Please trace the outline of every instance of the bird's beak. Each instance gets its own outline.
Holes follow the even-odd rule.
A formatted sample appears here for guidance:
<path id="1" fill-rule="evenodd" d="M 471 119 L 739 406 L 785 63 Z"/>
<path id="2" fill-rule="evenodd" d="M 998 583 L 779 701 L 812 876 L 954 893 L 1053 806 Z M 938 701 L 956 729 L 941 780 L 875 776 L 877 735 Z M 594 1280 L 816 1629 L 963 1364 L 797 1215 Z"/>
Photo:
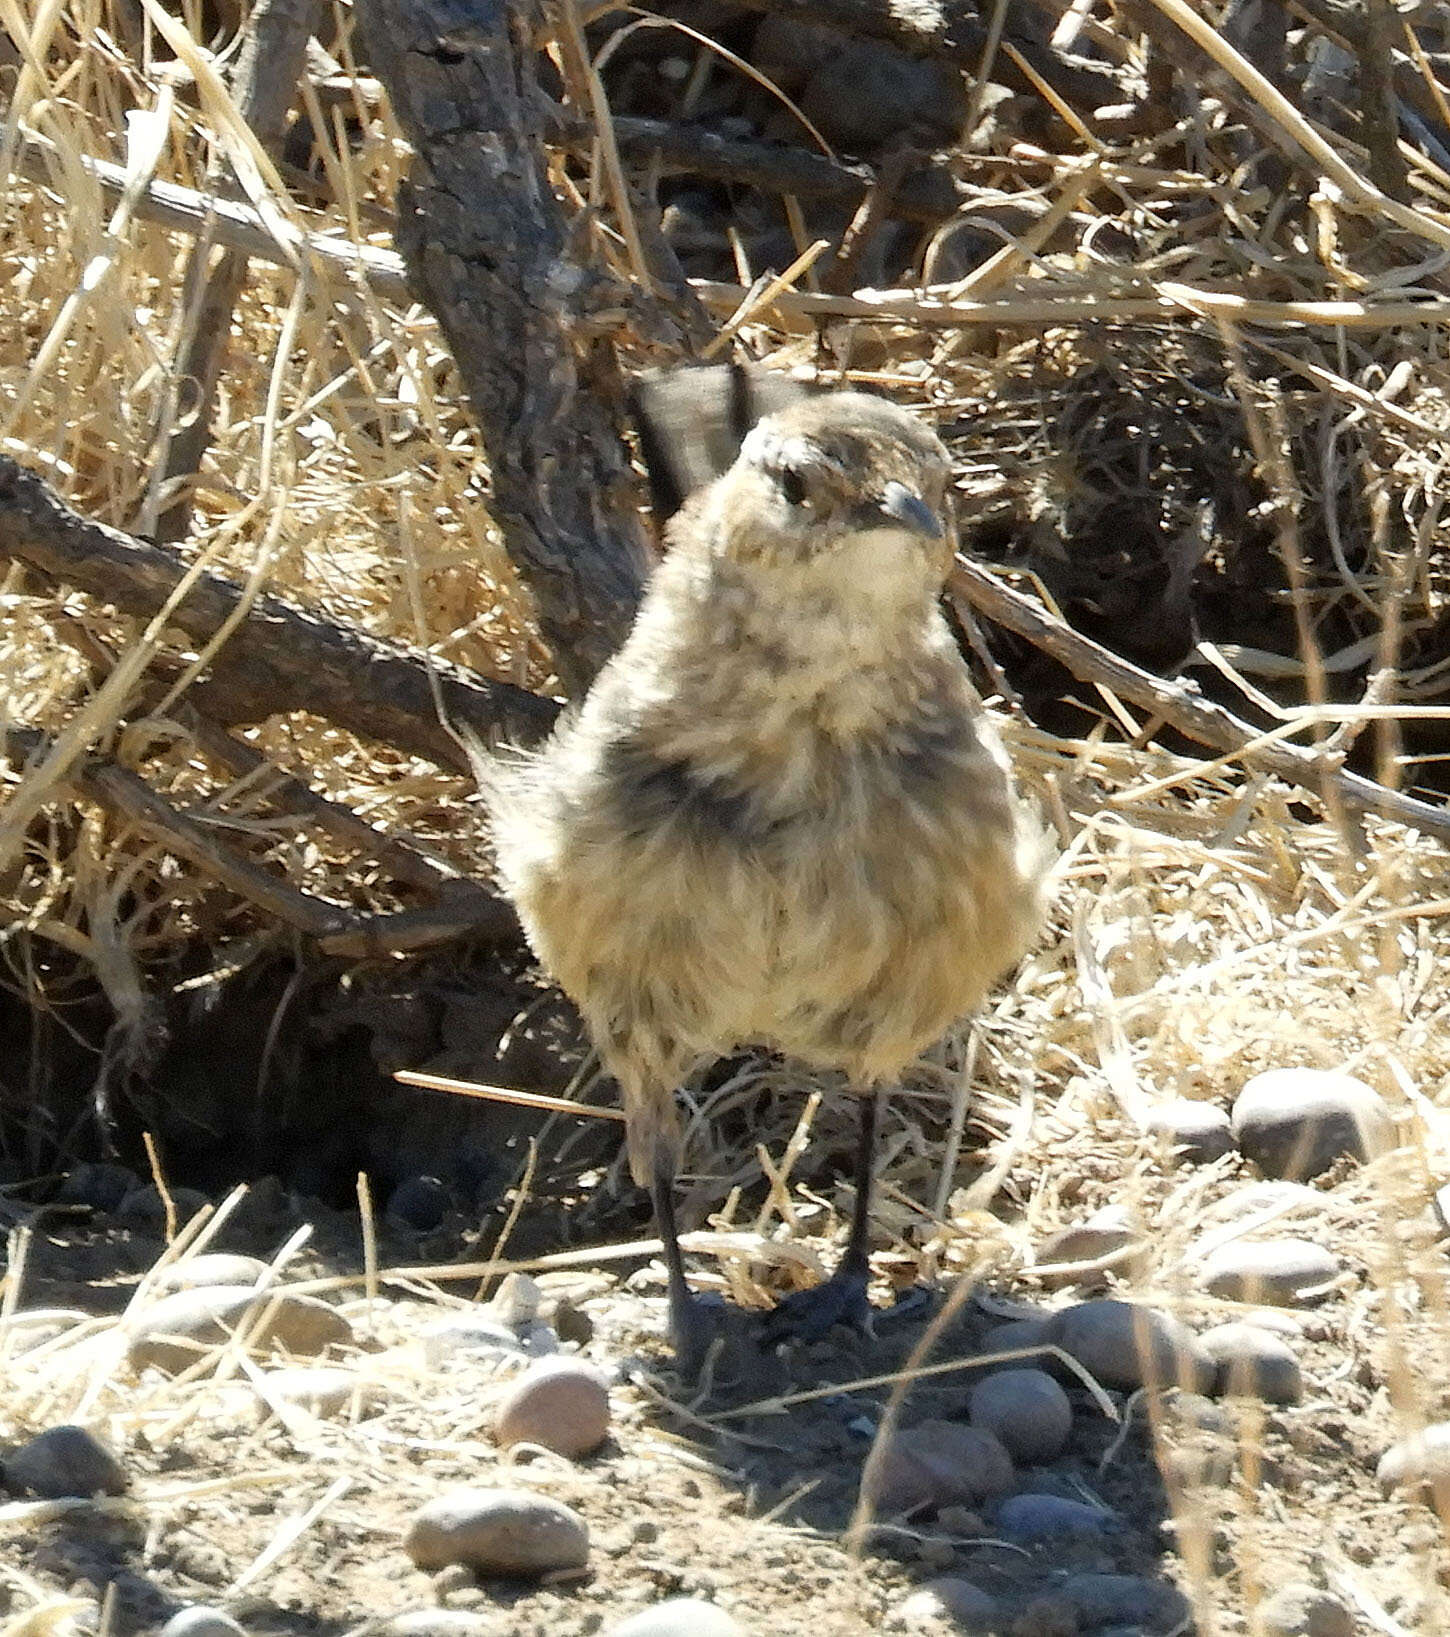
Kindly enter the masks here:
<path id="1" fill-rule="evenodd" d="M 941 519 L 922 499 L 901 482 L 893 480 L 887 483 L 882 491 L 879 509 L 885 516 L 930 539 L 941 539 L 945 531 Z"/>

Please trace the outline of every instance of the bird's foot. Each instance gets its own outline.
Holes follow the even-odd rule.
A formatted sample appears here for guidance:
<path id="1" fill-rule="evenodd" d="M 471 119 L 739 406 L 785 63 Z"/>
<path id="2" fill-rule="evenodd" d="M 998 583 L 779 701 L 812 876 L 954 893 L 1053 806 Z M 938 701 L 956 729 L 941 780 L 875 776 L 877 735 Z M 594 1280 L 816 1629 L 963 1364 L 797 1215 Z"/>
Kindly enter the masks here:
<path id="1" fill-rule="evenodd" d="M 693 1382 L 700 1377 L 714 1344 L 724 1334 L 725 1305 L 719 1298 L 686 1293 L 671 1295 L 669 1304 L 668 1337 L 674 1349 L 676 1367 L 683 1379 Z"/>
<path id="2" fill-rule="evenodd" d="M 867 1276 L 863 1271 L 838 1269 L 831 1277 L 812 1289 L 791 1293 L 763 1318 L 762 1338 L 767 1347 L 789 1339 L 820 1340 L 839 1324 L 868 1335 L 872 1335 L 875 1312 L 867 1298 Z"/>

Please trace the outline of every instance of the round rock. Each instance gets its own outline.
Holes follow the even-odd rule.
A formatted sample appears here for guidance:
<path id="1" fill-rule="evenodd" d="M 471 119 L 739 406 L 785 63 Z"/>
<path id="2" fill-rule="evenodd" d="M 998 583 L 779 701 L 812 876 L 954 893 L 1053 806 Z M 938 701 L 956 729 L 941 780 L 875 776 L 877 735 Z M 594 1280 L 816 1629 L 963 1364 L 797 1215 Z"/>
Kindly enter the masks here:
<path id="1" fill-rule="evenodd" d="M 229 1286 L 250 1288 L 270 1272 L 269 1265 L 258 1258 L 238 1253 L 214 1252 L 193 1256 L 160 1271 L 152 1288 L 159 1294 L 178 1290 Z"/>
<path id="2" fill-rule="evenodd" d="M 426 1175 L 416 1175 L 401 1182 L 390 1194 L 385 1212 L 386 1219 L 396 1226 L 419 1232 L 431 1232 L 442 1224 L 452 1204 L 450 1192 L 441 1179 Z"/>
<path id="3" fill-rule="evenodd" d="M 499 1487 L 456 1489 L 425 1504 L 411 1519 L 403 1536 L 403 1547 L 416 1566 L 428 1572 L 459 1563 L 481 1574 L 533 1577 L 554 1571 L 580 1569 L 588 1562 L 589 1532 L 585 1520 L 573 1509 L 549 1497 L 524 1490 Z"/>
<path id="4" fill-rule="evenodd" d="M 1177 1099 L 1159 1106 L 1147 1117 L 1146 1130 L 1164 1145 L 1172 1159 L 1180 1163 L 1205 1164 L 1214 1162 L 1233 1150 L 1235 1143 L 1229 1115 L 1215 1104 L 1193 1099 Z"/>
<path id="5" fill-rule="evenodd" d="M 1334 1594 L 1305 1583 L 1292 1583 L 1282 1587 L 1255 1610 L 1258 1631 L 1265 1637 L 1354 1637 L 1356 1624 L 1352 1611 Z"/>
<path id="6" fill-rule="evenodd" d="M 982 1367 L 999 1370 L 1034 1367 L 1046 1369 L 1056 1362 L 1052 1354 L 1044 1350 L 1054 1339 L 1052 1318 L 1011 1320 L 990 1329 L 982 1338 L 978 1353 L 989 1360 L 999 1355 L 1006 1355 L 1001 1360 Z"/>
<path id="7" fill-rule="evenodd" d="M 349 1370 L 333 1366 L 293 1366 L 265 1372 L 257 1384 L 258 1394 L 289 1405 L 294 1405 L 317 1417 L 327 1418 L 348 1412 L 355 1402 L 361 1412 L 375 1406 L 381 1394 L 378 1385 Z"/>
<path id="8" fill-rule="evenodd" d="M 194 1604 L 183 1608 L 169 1618 L 161 1629 L 159 1637 L 246 1637 L 244 1628 L 222 1610 L 202 1604 Z"/>
<path id="9" fill-rule="evenodd" d="M 1233 1105 L 1231 1128 L 1240 1149 L 1270 1176 L 1304 1181 L 1322 1174 L 1343 1154 L 1364 1162 L 1395 1147 L 1395 1127 L 1382 1100 L 1368 1085 L 1348 1074 L 1307 1068 L 1286 1068 L 1259 1074 L 1247 1082 Z"/>
<path id="10" fill-rule="evenodd" d="M 929 1581 L 909 1596 L 897 1609 L 898 1617 L 909 1624 L 930 1620 L 949 1621 L 965 1637 L 985 1637 L 996 1628 L 999 1618 L 998 1600 L 971 1581 L 953 1576 L 945 1576 Z"/>
<path id="11" fill-rule="evenodd" d="M 898 1514 L 951 1505 L 975 1505 L 1008 1492 L 1016 1479 L 1011 1457 L 995 1436 L 979 1428 L 932 1418 L 900 1432 L 873 1455 L 863 1480 L 867 1497 L 879 1513 Z"/>
<path id="12" fill-rule="evenodd" d="M 506 1447 L 521 1443 L 536 1444 L 565 1456 L 580 1456 L 595 1450 L 606 1438 L 610 1424 L 610 1406 L 607 1382 L 602 1374 L 592 1366 L 573 1357 L 542 1360 L 532 1365 L 498 1404 L 494 1429 L 499 1443 Z"/>
<path id="13" fill-rule="evenodd" d="M 433 1607 L 404 1612 L 387 1618 L 377 1625 L 368 1627 L 370 1637 L 497 1637 L 499 1627 L 490 1616 L 469 1610 Z"/>
<path id="14" fill-rule="evenodd" d="M 973 1386 L 969 1400 L 970 1424 L 994 1435 L 1016 1462 L 1030 1465 L 1050 1463 L 1061 1454 L 1072 1431 L 1072 1406 L 1060 1384 L 1044 1371 L 1035 1369 L 1005 1369 L 994 1372 Z"/>
<path id="15" fill-rule="evenodd" d="M 47 1499 L 123 1494 L 129 1483 L 124 1469 L 112 1451 L 84 1427 L 62 1424 L 48 1429 L 11 1452 L 3 1461 L 3 1479 L 6 1487 L 17 1492 L 29 1492 Z"/>
<path id="16" fill-rule="evenodd" d="M 1387 1449 L 1377 1465 L 1377 1480 L 1385 1495 L 1400 1490 L 1424 1492 L 1443 1507 L 1450 1504 L 1450 1422 L 1440 1422 L 1399 1441 Z"/>
<path id="17" fill-rule="evenodd" d="M 1085 1503 L 1051 1494 L 1023 1493 L 1009 1497 L 997 1507 L 994 1519 L 996 1527 L 1009 1539 L 1029 1543 L 1101 1534 L 1113 1521 L 1112 1515 Z"/>
<path id="18" fill-rule="evenodd" d="M 1296 1403 L 1302 1398 L 1302 1376 L 1298 1360 L 1293 1351 L 1279 1335 L 1250 1323 L 1228 1323 L 1205 1331 L 1200 1338 L 1201 1345 L 1218 1367 L 1217 1390 L 1220 1396 L 1251 1396 L 1270 1403 Z"/>
<path id="19" fill-rule="evenodd" d="M 109 1162 L 81 1162 L 61 1180 L 56 1197 L 58 1203 L 88 1205 L 95 1209 L 110 1212 L 116 1211 L 129 1193 L 140 1185 L 137 1175 L 124 1166 Z"/>
<path id="20" fill-rule="evenodd" d="M 259 1295 L 234 1285 L 178 1291 L 148 1306 L 128 1321 L 127 1360 L 134 1369 L 154 1365 L 174 1373 L 185 1369 L 206 1352 L 227 1342 L 239 1325 L 260 1325 L 251 1335 L 250 1348 L 260 1351 L 277 1344 L 295 1356 L 312 1357 L 351 1339 L 351 1329 L 343 1315 L 320 1300 L 275 1289 Z"/>
<path id="21" fill-rule="evenodd" d="M 1070 1575 L 1057 1586 L 1058 1593 L 1072 1609 L 1081 1627 L 1090 1631 L 1115 1625 L 1136 1627 L 1146 1633 L 1167 1633 L 1187 1625 L 1192 1613 L 1188 1600 L 1177 1588 L 1161 1580 L 1150 1580 L 1134 1575 L 1083 1573 Z"/>
<path id="22" fill-rule="evenodd" d="M 1143 1260 L 1145 1245 L 1142 1223 L 1124 1207 L 1111 1205 L 1102 1208 L 1080 1223 L 1067 1227 L 1046 1239 L 1037 1251 L 1038 1275 L 1044 1284 L 1053 1286 L 1071 1282 L 1081 1276 L 1069 1269 L 1079 1264 L 1092 1263 L 1101 1268 L 1123 1269 Z"/>
<path id="23" fill-rule="evenodd" d="M 1213 1295 L 1231 1300 L 1287 1306 L 1301 1305 L 1325 1296 L 1340 1273 L 1340 1263 L 1330 1251 L 1309 1241 L 1288 1238 L 1246 1242 L 1233 1240 L 1208 1254 L 1199 1271 L 1200 1284 Z"/>
<path id="24" fill-rule="evenodd" d="M 608 1629 L 608 1637 L 746 1637 L 745 1629 L 724 1610 L 705 1600 L 693 1598 L 675 1598 L 657 1604 L 643 1610 Z"/>
<path id="25" fill-rule="evenodd" d="M 116 1214 L 136 1226 L 160 1229 L 166 1228 L 172 1220 L 172 1212 L 178 1226 L 186 1223 L 209 1203 L 207 1196 L 196 1189 L 181 1187 L 168 1189 L 170 1202 L 153 1183 L 135 1187 L 123 1198 Z"/>
<path id="26" fill-rule="evenodd" d="M 1218 1372 L 1192 1332 L 1176 1320 L 1158 1310 L 1122 1301 L 1103 1299 L 1079 1304 L 1058 1314 L 1051 1337 L 1102 1385 L 1131 1391 L 1145 1385 L 1161 1387 L 1177 1386 L 1206 1395 L 1212 1390 Z"/>

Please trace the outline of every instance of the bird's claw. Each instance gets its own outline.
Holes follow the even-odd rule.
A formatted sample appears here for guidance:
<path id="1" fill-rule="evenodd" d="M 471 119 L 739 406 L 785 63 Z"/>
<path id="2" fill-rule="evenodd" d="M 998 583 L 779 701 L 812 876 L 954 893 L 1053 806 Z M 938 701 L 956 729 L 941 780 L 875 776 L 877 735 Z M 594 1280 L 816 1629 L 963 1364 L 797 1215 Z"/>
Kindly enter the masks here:
<path id="1" fill-rule="evenodd" d="M 867 1278 L 862 1273 L 838 1271 L 823 1283 L 809 1290 L 795 1292 L 782 1299 L 773 1310 L 764 1316 L 762 1328 L 764 1343 L 769 1346 L 790 1339 L 813 1341 L 823 1338 L 839 1323 L 870 1337 L 873 1333 L 875 1313 L 867 1297 Z"/>

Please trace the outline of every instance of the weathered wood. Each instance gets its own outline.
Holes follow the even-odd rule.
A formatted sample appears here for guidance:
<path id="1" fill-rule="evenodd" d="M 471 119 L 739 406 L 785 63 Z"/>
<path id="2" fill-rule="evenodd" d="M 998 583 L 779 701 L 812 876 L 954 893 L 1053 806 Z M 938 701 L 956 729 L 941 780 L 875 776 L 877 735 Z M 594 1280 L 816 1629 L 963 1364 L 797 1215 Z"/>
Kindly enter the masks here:
<path id="1" fill-rule="evenodd" d="M 508 550 L 535 595 L 541 627 L 566 690 L 578 695 L 621 643 L 633 616 L 649 559 L 617 418 L 624 399 L 611 347 L 592 335 L 588 315 L 596 276 L 571 243 L 570 222 L 549 184 L 545 150 L 551 105 L 539 86 L 536 41 L 546 29 L 537 0 L 368 0 L 358 8 L 372 65 L 388 91 L 396 117 L 416 151 L 409 178 L 400 193 L 396 237 L 418 294 L 436 315 L 453 353 L 483 437 L 492 481 L 493 511 Z"/>
<path id="2" fill-rule="evenodd" d="M 275 712 L 306 709 L 356 733 L 467 773 L 469 758 L 436 714 L 432 690 L 434 679 L 451 722 L 483 739 L 501 734 L 527 742 L 544 734 L 558 713 L 554 702 L 317 616 L 274 596 L 260 596 L 213 660 L 207 694 L 208 712 L 232 722 L 264 719 Z M 153 616 L 166 602 L 190 566 L 179 551 L 141 542 L 116 529 L 79 517 L 36 476 L 8 457 L 0 456 L 0 559 L 23 561 L 55 583 L 70 585 L 134 615 Z M 241 587 L 215 573 L 202 573 L 175 610 L 171 622 L 200 645 L 213 636 L 242 601 Z"/>

